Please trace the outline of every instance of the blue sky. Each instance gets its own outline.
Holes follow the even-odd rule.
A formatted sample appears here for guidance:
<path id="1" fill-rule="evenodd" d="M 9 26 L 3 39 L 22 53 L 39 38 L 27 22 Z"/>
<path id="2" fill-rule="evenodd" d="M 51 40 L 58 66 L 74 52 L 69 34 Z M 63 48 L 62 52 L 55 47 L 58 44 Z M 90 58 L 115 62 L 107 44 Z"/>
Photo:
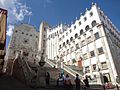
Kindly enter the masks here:
<path id="1" fill-rule="evenodd" d="M 63 23 L 69 24 L 73 21 L 74 21 L 76 17 L 80 18 L 80 13 L 84 13 L 86 8 L 90 8 L 92 4 L 92 2 L 97 3 L 97 4 L 111 20 L 120 31 L 120 5 L 120 0 L 0 0 L 0 7 L 2 7 L 8 10 L 9 15 L 8 16 L 8 22 L 7 29 L 8 27 L 7 34 L 7 45 L 8 47 L 9 40 L 12 33 L 12 29 L 14 28 L 14 24 L 23 23 L 28 23 L 29 21 L 29 17 L 31 17 L 30 20 L 30 24 L 35 26 L 37 29 L 38 31 L 41 20 L 42 21 L 45 21 L 49 23 L 50 25 L 55 26 L 61 23 L 65 24 Z M 15 3 L 10 3 L 13 2 Z M 12 16 L 12 21 L 11 19 Z"/>

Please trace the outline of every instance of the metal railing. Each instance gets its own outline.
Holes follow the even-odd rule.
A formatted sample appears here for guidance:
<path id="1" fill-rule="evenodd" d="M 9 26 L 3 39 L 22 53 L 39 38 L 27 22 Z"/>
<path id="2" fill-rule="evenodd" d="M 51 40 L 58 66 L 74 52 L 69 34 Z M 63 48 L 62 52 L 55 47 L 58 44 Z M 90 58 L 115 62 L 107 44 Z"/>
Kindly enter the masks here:
<path id="1" fill-rule="evenodd" d="M 54 67 L 56 65 L 53 61 L 49 59 L 50 60 L 46 60 L 46 64 L 47 62 L 50 66 Z"/>
<path id="2" fill-rule="evenodd" d="M 82 74 L 81 74 L 74 70 L 64 64 L 63 63 L 64 70 L 68 72 L 75 77 L 76 77 L 76 73 L 77 74 L 81 77 L 79 78 L 82 78 Z"/>
<path id="3" fill-rule="evenodd" d="M 83 73 L 80 73 L 72 69 L 68 66 L 64 64 L 63 65 L 63 69 L 67 72 L 74 76 L 75 77 L 77 73 L 80 77 L 81 79 L 83 75 L 81 74 Z M 48 60 L 45 61 L 49 64 L 49 65 L 54 66 L 56 65 L 54 61 L 53 63 L 53 61 L 48 59 Z M 61 68 L 60 66 L 59 68 Z"/>

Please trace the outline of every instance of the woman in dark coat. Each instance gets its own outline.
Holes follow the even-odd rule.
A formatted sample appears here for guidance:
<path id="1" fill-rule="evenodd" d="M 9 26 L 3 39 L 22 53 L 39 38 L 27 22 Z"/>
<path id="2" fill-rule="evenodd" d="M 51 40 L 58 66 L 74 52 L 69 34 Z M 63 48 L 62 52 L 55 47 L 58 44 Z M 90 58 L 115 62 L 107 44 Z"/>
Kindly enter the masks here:
<path id="1" fill-rule="evenodd" d="M 49 85 L 50 83 L 49 84 L 50 80 L 50 75 L 48 71 L 46 74 L 46 85 Z"/>
<path id="2" fill-rule="evenodd" d="M 85 79 L 83 81 L 85 84 L 85 90 L 90 90 L 90 84 L 89 86 L 88 76 L 85 76 Z"/>

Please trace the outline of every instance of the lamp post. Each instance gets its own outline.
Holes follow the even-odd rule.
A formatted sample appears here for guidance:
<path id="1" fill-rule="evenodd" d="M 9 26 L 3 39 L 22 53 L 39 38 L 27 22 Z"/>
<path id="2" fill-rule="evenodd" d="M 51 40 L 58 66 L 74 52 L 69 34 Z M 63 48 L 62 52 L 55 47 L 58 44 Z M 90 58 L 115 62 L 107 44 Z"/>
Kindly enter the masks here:
<path id="1" fill-rule="evenodd" d="M 98 66 L 99 77 L 101 85 L 104 83 L 103 78 L 103 77 L 100 67 Z"/>
<path id="2" fill-rule="evenodd" d="M 61 69 L 63 69 L 63 62 L 62 58 L 63 60 L 63 56 L 62 53 L 60 57 Z"/>
<path id="3" fill-rule="evenodd" d="M 63 56 L 62 53 L 60 57 L 61 69 L 61 73 L 64 73 L 63 64 Z"/>
<path id="4" fill-rule="evenodd" d="M 39 64 L 41 67 L 45 64 L 44 55 L 43 57 L 44 53 L 42 53 L 41 56 L 39 63 Z"/>
<path id="5" fill-rule="evenodd" d="M 59 56 L 57 54 L 56 61 L 56 68 L 58 68 L 58 62 Z"/>

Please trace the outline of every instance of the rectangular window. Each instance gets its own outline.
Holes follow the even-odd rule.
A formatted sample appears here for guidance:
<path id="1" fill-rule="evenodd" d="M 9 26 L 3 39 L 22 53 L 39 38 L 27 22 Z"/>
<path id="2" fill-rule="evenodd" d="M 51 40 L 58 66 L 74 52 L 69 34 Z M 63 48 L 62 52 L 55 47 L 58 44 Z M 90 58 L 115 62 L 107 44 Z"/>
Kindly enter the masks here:
<path id="1" fill-rule="evenodd" d="M 86 66 L 85 69 L 85 73 L 89 73 L 90 71 L 90 70 L 89 66 Z"/>
<path id="2" fill-rule="evenodd" d="M 59 49 L 61 49 L 61 45 L 59 45 Z"/>
<path id="3" fill-rule="evenodd" d="M 102 62 L 101 65 L 102 70 L 103 69 L 107 69 L 108 67 L 107 68 L 107 63 L 106 62 Z"/>
<path id="4" fill-rule="evenodd" d="M 81 25 L 81 21 L 80 20 L 79 25 Z"/>
<path id="5" fill-rule="evenodd" d="M 84 17 L 84 21 L 88 20 L 86 19 L 88 18 Z"/>
<path id="6" fill-rule="evenodd" d="M 61 38 L 59 38 L 59 41 L 61 41 Z"/>
<path id="7" fill-rule="evenodd" d="M 85 40 L 81 41 L 81 46 L 84 46 L 85 44 Z"/>
<path id="8" fill-rule="evenodd" d="M 77 42 L 76 46 L 76 50 L 79 49 L 79 44 Z"/>
<path id="9" fill-rule="evenodd" d="M 68 32 L 67 31 L 66 36 L 68 36 Z"/>
<path id="10" fill-rule="evenodd" d="M 96 64 L 92 65 L 93 67 L 93 71 L 97 70 L 96 69 Z"/>
<path id="11" fill-rule="evenodd" d="M 43 48 L 43 53 L 45 53 L 45 50 Z"/>
<path id="12" fill-rule="evenodd" d="M 98 54 L 103 54 L 104 52 L 102 47 L 98 48 Z"/>
<path id="13" fill-rule="evenodd" d="M 57 35 L 56 31 L 55 33 L 55 37 Z"/>
<path id="14" fill-rule="evenodd" d="M 90 53 L 91 57 L 94 57 L 95 55 L 94 51 L 91 51 Z"/>
<path id="15" fill-rule="evenodd" d="M 95 40 L 99 39 L 100 37 L 98 32 L 94 34 L 95 38 Z"/>
<path id="16" fill-rule="evenodd" d="M 71 49 L 72 53 L 74 50 L 74 48 L 72 46 Z"/>
<path id="17" fill-rule="evenodd" d="M 47 35 L 44 35 L 44 39 L 46 36 Z"/>
<path id="18" fill-rule="evenodd" d="M 89 44 L 92 40 L 91 36 L 90 35 L 87 39 L 87 41 Z"/>
<path id="19" fill-rule="evenodd" d="M 65 56 L 65 50 L 63 53 L 63 56 Z"/>
<path id="20" fill-rule="evenodd" d="M 87 53 L 85 53 L 84 55 L 83 53 L 83 58 L 84 60 L 88 59 Z"/>
<path id="21" fill-rule="evenodd" d="M 45 47 L 45 40 L 43 40 L 43 47 Z"/>
<path id="22" fill-rule="evenodd" d="M 67 49 L 67 54 L 69 54 L 69 49 Z"/>
<path id="23" fill-rule="evenodd" d="M 74 29 L 76 29 L 76 26 L 74 26 Z"/>

